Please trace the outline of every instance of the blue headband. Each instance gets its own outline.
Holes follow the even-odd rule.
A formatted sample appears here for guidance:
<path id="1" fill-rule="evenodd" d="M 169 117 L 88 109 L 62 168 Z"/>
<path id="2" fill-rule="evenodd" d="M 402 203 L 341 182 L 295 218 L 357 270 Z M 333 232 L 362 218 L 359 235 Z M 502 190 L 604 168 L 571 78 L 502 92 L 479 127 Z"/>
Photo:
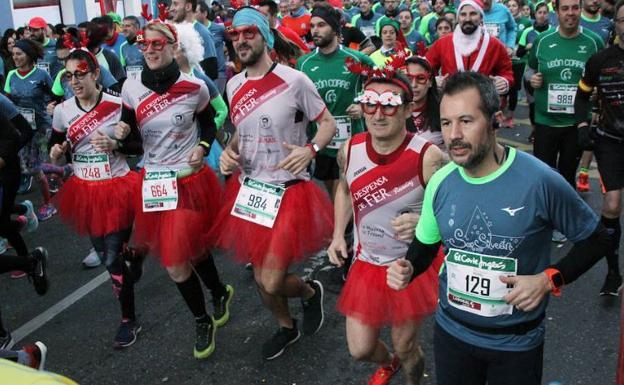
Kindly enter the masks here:
<path id="1" fill-rule="evenodd" d="M 261 33 L 269 48 L 272 49 L 274 45 L 274 36 L 270 30 L 268 21 L 266 17 L 260 12 L 254 9 L 250 8 L 243 8 L 235 13 L 232 24 L 232 27 L 236 28 L 240 26 L 251 25 L 255 25 Z"/>

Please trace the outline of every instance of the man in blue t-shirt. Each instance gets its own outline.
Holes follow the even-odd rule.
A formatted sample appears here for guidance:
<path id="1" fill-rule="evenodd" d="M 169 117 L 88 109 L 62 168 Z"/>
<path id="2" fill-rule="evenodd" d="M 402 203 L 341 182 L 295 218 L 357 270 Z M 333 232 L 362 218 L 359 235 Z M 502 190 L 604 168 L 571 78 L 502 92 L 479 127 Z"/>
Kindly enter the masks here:
<path id="1" fill-rule="evenodd" d="M 392 289 L 401 290 L 416 276 L 427 269 L 443 245 L 446 256 L 440 274 L 439 297 L 434 338 L 435 363 L 438 385 L 541 385 L 545 329 L 543 321 L 550 291 L 557 297 L 563 284 L 571 283 L 602 258 L 613 244 L 613 232 L 606 229 L 592 210 L 560 175 L 535 157 L 497 143 L 494 122 L 502 117 L 499 98 L 494 85 L 486 76 L 472 72 L 461 72 L 447 79 L 440 105 L 442 133 L 452 162 L 433 175 L 426 188 L 420 220 L 405 260 L 394 262 L 388 269 L 387 282 Z M 553 229 L 558 229 L 575 244 L 566 256 L 553 265 L 550 260 L 550 239 Z"/>
<path id="2" fill-rule="evenodd" d="M 41 17 L 33 17 L 29 22 L 28 26 L 31 32 L 31 39 L 32 39 L 40 43 L 43 47 L 43 58 L 37 61 L 37 67 L 42 69 L 48 73 L 53 78 L 62 67 L 62 63 L 60 63 L 56 55 L 56 40 L 48 38 L 46 34 L 47 24 L 45 20 Z"/>
<path id="3" fill-rule="evenodd" d="M 226 64 L 224 48 L 225 38 L 225 27 L 223 24 L 214 22 L 214 14 L 207 4 L 201 0 L 197 6 L 196 17 L 197 21 L 207 28 L 211 34 L 214 42 L 216 53 L 218 72 L 218 77 L 215 82 L 221 94 L 224 92 L 227 79 L 226 74 Z"/>

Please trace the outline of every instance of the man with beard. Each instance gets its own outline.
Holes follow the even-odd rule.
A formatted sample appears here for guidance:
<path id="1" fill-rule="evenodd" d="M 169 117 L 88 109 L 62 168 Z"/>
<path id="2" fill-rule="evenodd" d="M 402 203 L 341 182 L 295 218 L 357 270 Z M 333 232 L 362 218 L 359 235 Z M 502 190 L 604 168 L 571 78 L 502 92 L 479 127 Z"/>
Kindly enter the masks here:
<path id="1" fill-rule="evenodd" d="M 200 65 L 206 75 L 210 77 L 213 80 L 219 79 L 218 78 L 219 71 L 215 44 L 211 34 L 205 26 L 195 20 L 197 4 L 197 0 L 172 0 L 169 9 L 171 19 L 175 23 L 181 23 L 185 22 L 193 24 L 194 29 L 199 33 L 204 47 L 204 58 L 200 63 Z"/>
<path id="2" fill-rule="evenodd" d="M 299 276 L 288 272 L 290 266 L 323 248 L 331 236 L 333 229 L 332 205 L 326 193 L 312 181 L 306 169 L 317 153 L 328 145 L 336 133 L 336 124 L 313 84 L 303 73 L 272 61 L 268 53 L 275 43 L 267 19 L 259 10 L 245 6 L 236 12 L 228 35 L 245 70 L 228 81 L 227 89 L 232 121 L 236 129 L 235 135 L 220 157 L 220 170 L 223 175 L 235 174 L 226 187 L 224 202 L 217 218 L 214 233 L 216 246 L 233 252 L 235 258 L 242 263 L 252 263 L 254 275 L 263 304 L 272 312 L 279 325 L 277 332 L 262 345 L 262 356 L 269 361 L 280 356 L 286 348 L 300 338 L 296 320 L 292 318 L 288 305 L 288 298 L 301 298 L 303 307 L 303 334 L 310 335 L 316 333 L 323 325 L 323 287 L 319 281 L 304 282 Z M 319 130 L 308 144 L 305 130 L 309 121 L 315 121 Z"/>
<path id="3" fill-rule="evenodd" d="M 612 20 L 601 14 L 598 0 L 584 0 L 582 3 L 582 7 L 580 25 L 585 28 L 589 29 L 601 37 L 605 45 L 608 43 L 614 28 L 614 24 Z"/>
<path id="4" fill-rule="evenodd" d="M 619 241 L 621 233 L 620 219 L 622 190 L 624 186 L 624 121 L 624 57 L 624 0 L 620 0 L 616 6 L 615 30 L 619 39 L 617 44 L 603 50 L 592 56 L 587 63 L 577 91 L 574 105 L 576 118 L 580 137 L 587 137 L 589 130 L 588 112 L 591 107 L 590 97 L 596 88 L 601 112 L 598 124 L 594 130 L 595 134 L 594 150 L 602 182 L 606 191 L 603 203 L 601 220 L 605 227 L 614 230 L 615 238 L 617 243 L 612 251 L 606 255 L 608 272 L 600 294 L 617 296 L 622 282 L 619 266 Z"/>
<path id="5" fill-rule="evenodd" d="M 336 120 L 337 129 L 333 139 L 316 157 L 316 166 L 314 172 L 314 177 L 324 182 L 332 198 L 335 194 L 336 183 L 339 177 L 339 172 L 336 160 L 337 151 L 344 142 L 350 138 L 353 134 L 365 131 L 361 110 L 353 101 L 358 95 L 362 88 L 362 77 L 346 70 L 345 59 L 349 58 L 373 67 L 374 63 L 369 57 L 357 51 L 342 46 L 339 42 L 339 37 L 341 32 L 340 21 L 340 15 L 328 3 L 316 3 L 311 13 L 311 32 L 313 40 L 317 48 L 312 52 L 298 59 L 296 68 L 304 73 L 311 79 L 322 98 L 329 111 Z M 311 134 L 316 135 L 317 128 L 315 123 L 311 123 Z"/>
<path id="6" fill-rule="evenodd" d="M 137 80 L 143 67 L 143 54 L 136 44 L 137 33 L 140 29 L 140 23 L 137 17 L 133 16 L 126 16 L 122 22 L 122 32 L 126 39 L 121 45 L 119 50 L 121 54 L 119 58 L 122 65 L 125 69 L 128 78 Z"/>
<path id="7" fill-rule="evenodd" d="M 464 72 L 449 77 L 443 92 L 440 109 L 442 131 L 452 162 L 433 175 L 426 188 L 421 216 L 416 229 L 416 236 L 410 245 L 405 259 L 394 262 L 388 269 L 387 280 L 392 289 L 401 290 L 428 268 L 442 244 L 446 253 L 445 262 L 439 276 L 439 302 L 435 318 L 434 347 L 437 385 L 541 385 L 545 333 L 544 320 L 549 292 L 561 296 L 561 286 L 571 283 L 595 264 L 613 245 L 613 233 L 603 226 L 594 212 L 559 174 L 530 155 L 497 143 L 494 121 L 502 118 L 498 93 L 489 77 L 473 72 Z M 550 261 L 550 237 L 553 228 L 560 228 L 574 243 L 572 249 L 554 265 Z"/>
<path id="8" fill-rule="evenodd" d="M 62 64 L 58 59 L 56 55 L 56 40 L 48 38 L 46 35 L 47 23 L 42 17 L 34 17 L 29 21 L 28 28 L 31 34 L 31 39 L 36 41 L 43 45 L 44 58 L 37 60 L 37 67 L 42 69 L 49 73 L 52 79 L 61 70 Z"/>
<path id="9" fill-rule="evenodd" d="M 493 37 L 482 27 L 483 15 L 483 9 L 477 0 L 463 0 L 457 10 L 458 23 L 453 33 L 442 37 L 433 44 L 426 55 L 426 56 L 436 74 L 440 69 L 442 77 L 438 78 L 438 86 L 443 87 L 446 76 L 465 71 L 472 71 L 481 73 L 493 79 L 497 92 L 501 95 L 506 94 L 513 83 L 513 75 L 512 64 L 506 48 L 499 40 Z"/>

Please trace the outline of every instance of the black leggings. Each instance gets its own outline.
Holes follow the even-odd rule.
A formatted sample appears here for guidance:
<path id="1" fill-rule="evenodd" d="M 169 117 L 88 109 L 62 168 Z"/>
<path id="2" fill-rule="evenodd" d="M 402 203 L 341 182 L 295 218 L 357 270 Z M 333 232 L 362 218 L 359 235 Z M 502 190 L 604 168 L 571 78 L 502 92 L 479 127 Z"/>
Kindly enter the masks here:
<path id="1" fill-rule="evenodd" d="M 19 231 L 19 225 L 17 221 L 11 219 L 11 215 L 16 212 L 15 201 L 20 182 L 21 176 L 19 167 L 12 167 L 2 171 L 0 189 L 1 200 L 0 213 L 0 237 L 6 238 L 19 256 L 28 256 L 28 251 L 27 247 Z"/>
<path id="2" fill-rule="evenodd" d="M 576 172 L 582 152 L 578 144 L 578 136 L 576 127 L 552 127 L 536 124 L 534 139 L 534 155 L 541 160 L 559 172 L 573 188 L 576 188 L 575 180 Z"/>
<path id="3" fill-rule="evenodd" d="M 509 92 L 509 103 L 508 107 L 509 111 L 515 111 L 517 105 L 519 92 L 522 87 L 522 81 L 525 67 L 525 63 L 514 63 L 512 67 L 514 78 L 514 84 L 511 88 Z"/>
<path id="4" fill-rule="evenodd" d="M 128 242 L 131 233 L 131 229 L 127 229 L 112 233 L 97 237 L 91 237 L 91 241 L 98 255 L 108 271 L 111 277 L 113 292 L 120 302 L 122 315 L 123 319 L 135 320 L 134 287 L 134 279 L 121 255 L 124 244 Z"/>

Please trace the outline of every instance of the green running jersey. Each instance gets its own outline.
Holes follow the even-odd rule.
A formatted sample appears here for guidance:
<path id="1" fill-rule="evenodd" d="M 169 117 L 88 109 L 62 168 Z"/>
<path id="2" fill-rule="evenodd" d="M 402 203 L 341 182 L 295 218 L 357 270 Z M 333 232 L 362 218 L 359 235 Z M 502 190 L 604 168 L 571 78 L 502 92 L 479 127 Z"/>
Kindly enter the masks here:
<path id="1" fill-rule="evenodd" d="M 362 62 L 372 67 L 373 63 L 369 57 L 355 50 L 340 46 L 336 51 L 328 55 L 322 54 L 318 48 L 298 59 L 296 68 L 304 73 L 311 79 L 330 112 L 336 120 L 337 126 L 336 135 L 327 147 L 321 151 L 322 154 L 335 157 L 341 144 L 353 134 L 365 131 L 364 119 L 353 120 L 347 116 L 346 109 L 354 103 L 354 99 L 362 89 L 364 77 L 352 73 L 346 68 L 345 59 L 350 57 L 357 61 Z M 311 135 L 315 136 L 317 129 L 316 124 L 312 122 L 310 125 Z"/>
<path id="2" fill-rule="evenodd" d="M 580 33 L 571 39 L 560 36 L 558 28 L 550 32 L 544 32 L 536 38 L 529 55 L 528 66 L 543 75 L 543 83 L 541 88 L 535 90 L 535 121 L 539 124 L 552 127 L 560 127 L 573 126 L 576 121 L 574 114 L 574 101 L 578 84 L 584 71 L 585 65 L 589 58 L 604 47 L 601 38 L 594 33 L 586 29 L 580 28 Z"/>

